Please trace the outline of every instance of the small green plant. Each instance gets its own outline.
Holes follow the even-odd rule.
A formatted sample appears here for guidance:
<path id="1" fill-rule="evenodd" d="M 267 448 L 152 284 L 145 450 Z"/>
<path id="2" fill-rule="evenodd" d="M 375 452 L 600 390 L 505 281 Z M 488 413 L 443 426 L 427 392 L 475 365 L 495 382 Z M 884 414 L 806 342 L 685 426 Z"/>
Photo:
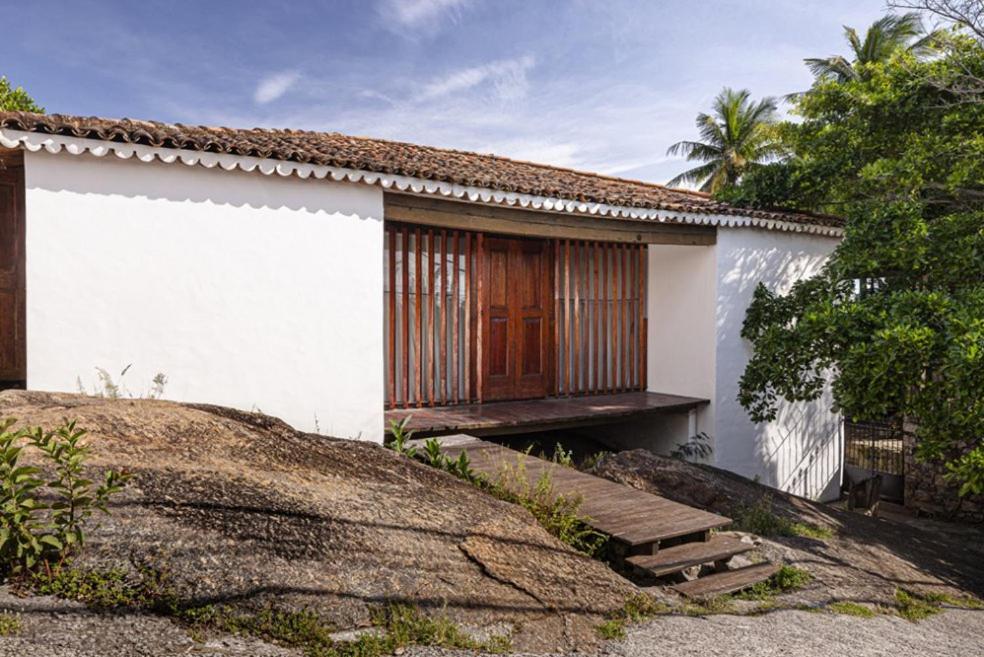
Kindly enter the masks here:
<path id="1" fill-rule="evenodd" d="M 808 572 L 802 569 L 787 565 L 783 565 L 774 575 L 764 582 L 760 582 L 742 592 L 735 594 L 735 599 L 748 600 L 767 601 L 779 594 L 799 589 L 807 585 L 814 578 Z"/>
<path id="2" fill-rule="evenodd" d="M 624 638 L 626 626 L 630 623 L 638 623 L 668 612 L 670 608 L 659 602 L 653 597 L 644 593 L 639 593 L 628 598 L 621 609 L 610 615 L 603 623 L 596 627 L 599 636 L 607 640 Z"/>
<path id="3" fill-rule="evenodd" d="M 562 444 L 559 441 L 555 446 L 552 461 L 557 464 L 564 467 L 574 467 L 574 458 L 572 450 L 565 450 Z"/>
<path id="4" fill-rule="evenodd" d="M 737 530 L 767 536 L 809 537 L 822 540 L 831 538 L 835 535 L 831 529 L 810 523 L 791 521 L 773 512 L 771 500 L 767 495 L 753 505 L 740 507 L 734 514 L 733 528 Z"/>
<path id="5" fill-rule="evenodd" d="M 939 605 L 978 610 L 984 609 L 984 601 L 978 598 L 970 596 L 965 596 L 959 597 L 944 593 L 930 592 L 932 593 L 926 593 L 921 596 L 928 602 Z"/>
<path id="6" fill-rule="evenodd" d="M 915 592 L 899 588 L 895 591 L 896 609 L 899 616 L 906 619 L 914 622 L 922 620 L 939 613 L 941 611 L 939 602 Z"/>
<path id="7" fill-rule="evenodd" d="M 700 432 L 691 437 L 684 443 L 678 443 L 675 449 L 671 451 L 670 456 L 682 460 L 705 459 L 713 453 L 710 436 L 704 432 Z"/>
<path id="8" fill-rule="evenodd" d="M 412 438 L 414 431 L 407 428 L 412 416 L 408 415 L 399 421 L 391 420 L 389 428 L 390 440 L 387 442 L 387 446 L 398 453 L 411 458 L 416 457 L 416 448 L 406 445 Z"/>
<path id="9" fill-rule="evenodd" d="M 711 615 L 732 613 L 734 610 L 733 598 L 727 595 L 723 595 L 695 602 L 689 602 L 683 606 L 682 610 L 685 615 L 699 617 Z"/>
<path id="10" fill-rule="evenodd" d="M 830 611 L 839 614 L 865 618 L 873 618 L 877 613 L 869 607 L 856 603 L 848 601 L 831 602 L 827 607 Z"/>
<path id="11" fill-rule="evenodd" d="M 0 614 L 0 637 L 7 637 L 12 636 L 19 632 L 21 628 L 21 622 L 19 614 L 7 611 L 2 611 Z"/>
<path id="12" fill-rule="evenodd" d="M 626 621 L 622 618 L 612 618 L 606 620 L 597 626 L 596 630 L 600 637 L 605 640 L 613 640 L 625 638 L 626 633 Z"/>
<path id="13" fill-rule="evenodd" d="M 586 457 L 579 466 L 579 469 L 583 471 L 588 471 L 600 464 L 603 459 L 611 453 L 607 451 L 598 451 Z"/>
<path id="14" fill-rule="evenodd" d="M 427 438 L 424 443 L 424 457 L 427 463 L 433 467 L 444 469 L 447 460 L 447 456 L 443 452 L 440 442 L 437 438 Z"/>
<path id="15" fill-rule="evenodd" d="M 45 432 L 42 428 L 13 430 L 15 419 L 0 421 L 0 573 L 14 573 L 35 568 L 41 562 L 61 561 L 84 544 L 83 524 L 97 509 L 108 514 L 107 503 L 111 496 L 121 491 L 131 475 L 113 470 L 106 470 L 99 486 L 83 475 L 89 449 L 81 442 L 86 431 L 78 429 L 75 422 L 68 422 L 54 431 Z M 20 464 L 25 448 L 37 450 L 54 473 L 53 478 L 46 482 L 42 478 L 42 468 Z M 53 498 L 54 502 L 44 502 L 44 498 Z"/>
<path id="16" fill-rule="evenodd" d="M 134 574 L 130 575 L 123 569 L 115 568 L 103 570 L 80 569 L 64 563 L 42 569 L 31 574 L 29 584 L 36 593 L 42 595 L 51 595 L 80 602 L 97 609 L 129 608 L 149 608 L 166 607 L 171 603 L 173 595 L 166 586 L 161 572 L 148 568 L 141 568 Z"/>

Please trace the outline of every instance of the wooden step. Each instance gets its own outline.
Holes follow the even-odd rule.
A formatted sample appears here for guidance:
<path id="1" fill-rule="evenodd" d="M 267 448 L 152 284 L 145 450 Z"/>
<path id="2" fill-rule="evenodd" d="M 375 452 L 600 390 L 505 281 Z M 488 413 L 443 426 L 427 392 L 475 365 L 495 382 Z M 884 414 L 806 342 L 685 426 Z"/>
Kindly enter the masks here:
<path id="1" fill-rule="evenodd" d="M 755 549 L 753 545 L 731 536 L 715 535 L 708 541 L 695 541 L 661 549 L 654 555 L 639 555 L 628 557 L 627 562 L 658 577 L 681 571 L 689 567 L 711 562 L 724 561 L 734 556 Z"/>
<path id="2" fill-rule="evenodd" d="M 741 568 L 717 573 L 672 586 L 676 592 L 688 597 L 698 599 L 706 599 L 742 590 L 767 579 L 779 571 L 780 566 L 770 563 L 762 563 Z"/>

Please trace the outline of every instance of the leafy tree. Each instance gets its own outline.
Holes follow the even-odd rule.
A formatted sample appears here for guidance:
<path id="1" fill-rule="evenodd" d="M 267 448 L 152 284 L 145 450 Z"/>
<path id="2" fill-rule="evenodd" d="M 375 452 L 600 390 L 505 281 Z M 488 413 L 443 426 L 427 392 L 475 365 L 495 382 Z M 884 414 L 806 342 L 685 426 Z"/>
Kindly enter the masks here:
<path id="1" fill-rule="evenodd" d="M 44 108 L 39 106 L 27 93 L 22 87 L 13 88 L 11 84 L 5 76 L 0 76 L 0 111 L 21 111 L 41 113 L 45 112 Z"/>
<path id="2" fill-rule="evenodd" d="M 808 209 L 835 211 L 846 218 L 845 236 L 820 275 L 796 284 L 786 296 L 759 286 L 746 316 L 742 335 L 753 343 L 753 354 L 740 382 L 739 399 L 756 422 L 775 418 L 778 400 L 814 400 L 821 394 L 828 371 L 832 373 L 834 398 L 846 417 L 872 421 L 896 414 L 911 419 L 916 427 L 918 457 L 943 461 L 963 493 L 984 493 L 984 130 L 984 104 L 979 96 L 959 94 L 961 79 L 984 79 L 984 44 L 966 33 L 950 32 L 942 56 L 928 60 L 901 49 L 886 60 L 862 64 L 863 75 L 843 79 L 823 78 L 794 102 L 802 121 L 779 128 L 791 156 L 766 176 L 756 170 L 729 192 L 759 206 L 791 200 Z"/>
<path id="3" fill-rule="evenodd" d="M 900 15 L 889 14 L 874 22 L 867 30 L 863 39 L 853 27 L 844 26 L 844 34 L 852 52 L 853 60 L 849 60 L 843 56 L 836 55 L 825 58 L 808 58 L 804 60 L 809 68 L 818 79 L 833 80 L 842 82 L 857 78 L 865 64 L 885 62 L 897 50 L 904 49 L 916 55 L 923 55 L 932 51 L 936 32 L 926 33 L 918 13 L 907 13 Z"/>
<path id="4" fill-rule="evenodd" d="M 668 184 L 674 186 L 686 183 L 699 183 L 702 191 L 715 192 L 737 182 L 742 174 L 759 163 L 777 155 L 775 136 L 771 129 L 776 117 L 776 101 L 769 96 L 757 102 L 750 101 L 750 91 L 725 88 L 715 99 L 712 114 L 701 113 L 697 115 L 696 124 L 702 141 L 682 141 L 674 144 L 667 150 L 670 155 L 683 154 L 687 159 L 705 163 L 688 170 L 673 178 Z"/>

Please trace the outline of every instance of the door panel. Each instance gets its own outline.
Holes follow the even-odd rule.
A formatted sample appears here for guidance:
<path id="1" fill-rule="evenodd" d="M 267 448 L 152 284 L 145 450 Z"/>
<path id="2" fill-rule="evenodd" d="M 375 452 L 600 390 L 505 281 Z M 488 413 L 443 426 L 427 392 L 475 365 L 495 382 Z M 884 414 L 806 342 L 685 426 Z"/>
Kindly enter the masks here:
<path id="1" fill-rule="evenodd" d="M 552 278 L 551 253 L 546 240 L 490 238 L 485 241 L 485 269 L 488 316 L 485 320 L 487 342 L 482 399 L 488 400 L 544 397 L 550 392 L 549 361 L 552 350 L 550 324 L 551 314 Z"/>
<path id="2" fill-rule="evenodd" d="M 24 225 L 23 169 L 20 152 L 0 152 L 0 387 L 5 387 L 12 383 L 23 383 L 26 379 Z"/>

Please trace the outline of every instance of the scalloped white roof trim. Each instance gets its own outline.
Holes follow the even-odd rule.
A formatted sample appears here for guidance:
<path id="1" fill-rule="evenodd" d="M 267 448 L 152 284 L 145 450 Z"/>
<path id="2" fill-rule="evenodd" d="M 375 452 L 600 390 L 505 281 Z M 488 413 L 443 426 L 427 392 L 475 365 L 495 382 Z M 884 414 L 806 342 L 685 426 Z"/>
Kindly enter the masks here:
<path id="1" fill-rule="evenodd" d="M 522 208 L 589 216 L 606 216 L 623 219 L 656 221 L 663 223 L 756 228 L 839 237 L 844 234 L 841 228 L 735 215 L 689 213 L 587 202 L 517 193 L 399 175 L 254 157 L 165 148 L 5 129 L 0 129 L 0 145 L 9 148 L 22 148 L 34 152 L 43 150 L 55 154 L 65 152 L 73 155 L 90 154 L 99 158 L 112 154 L 121 159 L 135 158 L 142 162 L 180 163 L 227 170 L 258 171 L 266 175 L 297 176 L 303 179 L 310 178 L 377 185 L 384 189 L 413 194 L 457 199 L 478 203 L 506 205 Z"/>

